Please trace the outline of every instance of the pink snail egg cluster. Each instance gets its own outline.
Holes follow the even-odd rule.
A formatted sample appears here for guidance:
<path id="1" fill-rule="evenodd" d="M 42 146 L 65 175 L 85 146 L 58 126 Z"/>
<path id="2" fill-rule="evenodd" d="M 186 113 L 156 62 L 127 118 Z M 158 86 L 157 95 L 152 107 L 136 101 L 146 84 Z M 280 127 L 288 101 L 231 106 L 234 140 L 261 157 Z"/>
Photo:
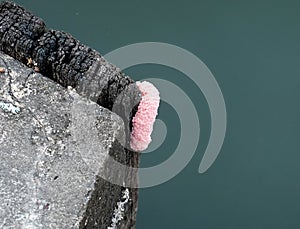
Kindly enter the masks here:
<path id="1" fill-rule="evenodd" d="M 130 147 L 135 151 L 141 151 L 146 150 L 152 139 L 151 138 L 151 134 L 153 130 L 153 127 L 157 113 L 159 105 L 160 99 L 159 92 L 154 85 L 146 81 L 141 82 L 136 82 L 137 85 L 142 94 L 141 100 L 139 104 L 138 109 L 135 115 L 132 120 L 132 130 L 130 143 Z"/>

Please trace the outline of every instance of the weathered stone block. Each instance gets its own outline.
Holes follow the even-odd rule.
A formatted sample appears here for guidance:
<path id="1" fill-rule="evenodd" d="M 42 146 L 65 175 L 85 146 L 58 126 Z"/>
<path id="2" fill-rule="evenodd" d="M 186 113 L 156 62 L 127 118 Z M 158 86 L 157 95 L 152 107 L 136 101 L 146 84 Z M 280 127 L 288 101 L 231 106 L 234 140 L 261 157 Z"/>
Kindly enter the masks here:
<path id="1" fill-rule="evenodd" d="M 138 167 L 138 155 L 125 149 L 122 145 L 125 138 L 123 120 L 117 115 L 91 101 L 83 98 L 70 88 L 68 90 L 28 68 L 5 54 L 0 53 L 0 66 L 6 69 L 6 73 L 0 73 L 0 228 L 133 228 L 135 224 L 137 201 L 137 190 L 120 186 L 107 181 L 106 176 L 121 176 L 115 170 L 110 169 L 108 161 L 113 158 L 125 165 Z M 124 176 L 124 186 L 130 186 L 128 179 L 132 182 L 137 182 L 137 174 L 129 170 Z"/>

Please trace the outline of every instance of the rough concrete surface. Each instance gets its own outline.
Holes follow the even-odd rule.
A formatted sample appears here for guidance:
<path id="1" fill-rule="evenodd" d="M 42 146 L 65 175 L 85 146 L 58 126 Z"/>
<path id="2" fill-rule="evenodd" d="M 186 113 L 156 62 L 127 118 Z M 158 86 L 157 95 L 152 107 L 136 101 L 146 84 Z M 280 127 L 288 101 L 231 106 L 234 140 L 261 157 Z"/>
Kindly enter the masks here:
<path id="1" fill-rule="evenodd" d="M 105 228 L 134 228 L 137 208 L 137 190 L 113 184 L 103 179 L 103 174 L 110 174 L 108 159 L 114 158 L 122 164 L 138 167 L 138 155 L 125 149 L 121 144 L 125 137 L 123 120 L 117 115 L 91 101 L 83 98 L 70 88 L 68 90 L 28 68 L 24 65 L 0 52 L 0 67 L 5 68 L 5 72 L 0 73 L 0 228 Z M 132 176 L 132 182 L 137 182 L 136 174 L 130 173 L 126 175 Z M 128 180 L 123 183 L 128 186 Z"/>

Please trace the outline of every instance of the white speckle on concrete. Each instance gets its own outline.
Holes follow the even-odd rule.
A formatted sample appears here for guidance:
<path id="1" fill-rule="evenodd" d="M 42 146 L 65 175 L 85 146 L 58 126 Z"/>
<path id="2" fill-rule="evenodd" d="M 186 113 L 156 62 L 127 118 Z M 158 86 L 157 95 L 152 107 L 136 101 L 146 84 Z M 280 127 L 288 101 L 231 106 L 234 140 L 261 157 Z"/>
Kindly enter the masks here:
<path id="1" fill-rule="evenodd" d="M 127 202 L 128 204 L 129 198 L 129 190 L 127 187 L 123 192 L 122 200 L 123 198 L 124 200 L 117 203 L 117 206 L 114 212 L 112 220 L 111 226 L 106 229 L 115 229 L 117 228 L 117 224 L 123 219 L 124 213 L 124 207 Z"/>
<path id="2" fill-rule="evenodd" d="M 105 66 L 101 66 L 100 69 L 100 74 L 101 74 L 105 73 L 107 69 L 106 68 Z"/>
<path id="3" fill-rule="evenodd" d="M 0 129 L 0 144 L 4 142 L 4 141 L 7 136 L 7 132 L 3 130 Z"/>
<path id="4" fill-rule="evenodd" d="M 20 108 L 13 105 L 13 104 L 0 101 L 0 108 L 5 111 L 8 112 L 15 114 L 18 114 L 20 112 Z"/>
<path id="5" fill-rule="evenodd" d="M 18 83 L 14 83 L 12 84 L 11 85 L 11 89 L 14 96 L 18 99 L 20 99 L 31 94 L 32 92 L 32 90 L 28 87 L 24 87 L 22 86 Z"/>
<path id="6" fill-rule="evenodd" d="M 46 128 L 45 126 L 45 130 L 48 135 L 50 135 L 52 132 L 52 127 L 51 126 L 47 126 Z"/>

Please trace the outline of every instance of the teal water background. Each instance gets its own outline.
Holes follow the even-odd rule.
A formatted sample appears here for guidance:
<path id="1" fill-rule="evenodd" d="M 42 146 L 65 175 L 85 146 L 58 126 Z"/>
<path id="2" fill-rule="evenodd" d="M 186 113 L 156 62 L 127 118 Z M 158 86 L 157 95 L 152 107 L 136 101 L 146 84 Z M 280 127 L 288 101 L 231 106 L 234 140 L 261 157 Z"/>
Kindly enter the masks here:
<path id="1" fill-rule="evenodd" d="M 187 167 L 173 179 L 161 185 L 140 190 L 137 229 L 190 228 L 217 229 L 283 229 L 300 229 L 300 143 L 300 108 L 299 104 L 300 94 L 300 1 L 261 0 L 245 1 L 241 0 L 157 1 L 134 0 L 122 1 L 98 1 L 19 0 L 18 2 L 38 16 L 44 19 L 48 27 L 69 32 L 85 44 L 104 54 L 128 44 L 147 41 L 164 42 L 179 46 L 195 54 L 209 67 L 219 84 L 225 99 L 228 115 L 228 126 L 225 141 L 219 156 L 211 168 L 205 174 L 198 174 L 198 167 L 208 142 L 210 131 L 210 116 L 208 106 L 201 92 L 191 80 L 176 70 L 157 65 L 142 65 L 133 67 L 124 71 L 137 80 L 155 76 L 175 83 L 186 92 L 194 103 L 199 115 L 201 126 L 201 138 L 195 155 Z M 168 128 L 167 138 L 162 146 L 154 152 L 142 156 L 142 166 L 146 167 L 160 163 L 168 158 L 178 143 L 180 130 L 179 119 L 175 110 L 166 103 L 161 103 L 159 118 L 165 122 Z"/>

